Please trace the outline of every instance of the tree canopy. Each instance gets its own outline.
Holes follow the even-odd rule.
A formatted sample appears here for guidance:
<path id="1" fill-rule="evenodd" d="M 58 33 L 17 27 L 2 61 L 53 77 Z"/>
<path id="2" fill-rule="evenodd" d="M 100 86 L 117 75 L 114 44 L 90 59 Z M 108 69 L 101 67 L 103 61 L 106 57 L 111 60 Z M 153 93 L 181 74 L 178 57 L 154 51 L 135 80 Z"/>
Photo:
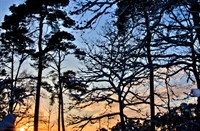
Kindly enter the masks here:
<path id="1" fill-rule="evenodd" d="M 28 79 L 36 80 L 35 85 L 36 93 L 34 127 L 35 131 L 38 131 L 39 110 L 41 87 L 45 88 L 51 95 L 51 99 L 57 98 L 58 107 L 58 130 L 65 130 L 66 121 L 64 119 L 66 116 L 65 111 L 83 111 L 83 114 L 79 115 L 70 114 L 72 120 L 67 123 L 79 125 L 81 130 L 89 124 L 97 123 L 101 124 L 100 120 L 108 119 L 108 125 L 111 120 L 119 120 L 115 126 L 110 130 L 119 130 L 146 129 L 150 127 L 152 131 L 161 128 L 162 130 L 185 129 L 199 129 L 199 121 L 195 118 L 200 113 L 196 113 L 200 103 L 200 98 L 198 96 L 197 105 L 188 105 L 183 103 L 178 107 L 171 110 L 172 104 L 179 102 L 185 98 L 190 98 L 190 94 L 186 93 L 192 88 L 200 89 L 200 52 L 199 48 L 200 36 L 200 17 L 199 13 L 200 2 L 197 0 L 167 0 L 141 0 L 86 0 L 82 1 L 56 0 L 42 0 L 38 1 L 30 0 L 26 0 L 23 4 L 10 6 L 11 15 L 6 15 L 1 27 L 1 70 L 0 74 L 5 75 L 8 71 L 10 78 L 4 80 L 11 80 L 4 86 L 3 80 L 0 84 L 2 88 L 0 88 L 1 100 L 7 100 L 6 93 L 17 98 L 15 91 L 23 92 L 20 90 L 14 90 L 19 83 L 19 78 L 23 63 L 28 60 L 31 66 L 37 72 L 36 77 L 29 75 Z M 65 58 L 68 54 L 73 54 L 79 58 L 83 68 L 79 69 L 77 73 L 69 69 L 63 70 Z M 87 39 L 94 37 L 92 33 L 91 37 L 86 31 L 94 32 L 97 28 L 101 31 L 99 36 L 94 41 Z M 92 108 L 103 104 L 104 107 L 101 112 L 98 108 L 90 114 L 90 112 L 84 115 L 84 109 Z M 82 41 L 84 51 L 74 44 L 75 38 L 85 37 Z M 46 69 L 51 69 L 50 74 L 51 81 L 44 81 L 48 76 L 42 72 Z M 12 113 L 13 107 L 13 97 L 10 96 L 8 112 Z M 83 31 L 83 36 L 77 36 L 81 33 L 78 33 L 74 36 L 71 32 L 72 30 Z M 97 27 L 102 18 L 106 23 L 103 27 Z M 169 112 L 161 115 L 156 113 L 162 110 Z M 6 105 L 0 105 L 1 110 L 7 109 Z M 67 97 L 69 106 L 66 107 L 65 94 Z M 195 125 L 190 128 L 188 123 Z M 139 116 L 130 115 L 134 113 Z M 27 95 L 26 91 L 22 96 Z M 18 60 L 18 66 L 15 64 Z M 195 112 L 194 116 L 191 112 Z M 74 17 L 74 20 L 69 17 Z"/>

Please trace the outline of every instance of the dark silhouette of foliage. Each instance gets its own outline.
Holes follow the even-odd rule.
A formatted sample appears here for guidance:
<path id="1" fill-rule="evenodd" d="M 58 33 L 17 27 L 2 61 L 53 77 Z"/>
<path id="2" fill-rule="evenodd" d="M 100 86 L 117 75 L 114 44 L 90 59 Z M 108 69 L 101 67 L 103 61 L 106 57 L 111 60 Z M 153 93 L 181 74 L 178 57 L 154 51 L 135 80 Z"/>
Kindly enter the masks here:
<path id="1" fill-rule="evenodd" d="M 38 1 L 30 0 L 26 0 L 26 2 L 18 6 L 14 5 L 10 7 L 11 15 L 5 16 L 5 22 L 3 22 L 1 28 L 5 31 L 1 32 L 2 50 L 0 54 L 2 63 L 8 62 L 13 63 L 15 55 L 22 55 L 20 62 L 29 56 L 35 61 L 34 66 L 38 71 L 38 77 L 35 114 L 35 130 L 37 131 L 37 124 L 38 118 L 40 86 L 42 86 L 48 91 L 52 93 L 52 101 L 57 96 L 59 105 L 59 111 L 63 111 L 63 98 L 62 94 L 67 90 L 70 98 L 76 103 L 69 108 L 81 105 L 82 109 L 95 103 L 104 102 L 110 107 L 114 102 L 119 103 L 119 112 L 101 114 L 97 117 L 89 116 L 84 117 L 78 116 L 74 116 L 73 124 L 85 123 L 79 127 L 83 128 L 88 124 L 103 118 L 119 115 L 121 120 L 111 130 L 155 130 L 154 126 L 162 130 L 199 130 L 199 120 L 197 120 L 200 98 L 198 98 L 198 105 L 182 103 L 179 107 L 170 110 L 170 100 L 174 98 L 170 97 L 170 83 L 177 83 L 172 78 L 178 74 L 184 72 L 184 82 L 195 84 L 197 88 L 200 88 L 200 50 L 199 46 L 200 36 L 200 18 L 199 14 L 200 2 L 197 0 L 189 0 L 185 1 L 179 0 L 170 0 L 166 1 L 162 0 L 133 0 L 92 0 L 76 1 L 78 6 L 70 13 L 81 16 L 91 16 L 89 17 L 82 17 L 85 21 L 78 21 L 77 28 L 82 30 L 95 27 L 101 17 L 105 15 L 109 16 L 109 21 L 115 30 L 117 36 L 113 38 L 112 33 L 104 34 L 111 42 L 106 46 L 107 40 L 96 46 L 99 48 L 95 50 L 95 46 L 89 45 L 89 52 L 86 53 L 78 48 L 71 42 L 75 40 L 72 34 L 60 29 L 63 27 L 69 28 L 76 23 L 68 17 L 66 11 L 60 8 L 69 5 L 69 0 L 42 0 Z M 75 77 L 76 73 L 69 71 L 61 73 L 61 63 L 67 54 L 74 54 L 79 58 L 84 61 L 87 71 L 81 70 L 85 73 L 84 80 Z M 130 105 L 134 106 L 135 98 L 141 100 L 137 103 L 149 104 L 151 112 L 151 119 L 143 119 L 131 118 L 122 111 Z M 155 92 L 155 86 L 159 87 L 165 83 L 167 89 L 168 109 L 168 113 L 159 113 L 155 115 L 155 104 L 154 96 L 158 96 L 161 100 L 164 97 Z M 55 86 L 51 87 L 48 83 L 42 83 L 42 70 L 52 65 L 52 60 L 56 66 L 55 70 L 57 70 Z M 144 86 L 150 89 L 149 96 L 141 96 L 134 92 L 129 91 L 136 85 L 141 84 L 145 81 L 149 81 L 148 86 L 145 82 Z M 110 82 L 111 86 L 107 87 L 93 86 L 96 88 L 88 87 L 82 81 L 92 84 L 104 81 Z M 132 40 L 130 45 L 126 45 L 123 38 L 128 36 Z M 114 45 L 115 40 L 119 40 L 119 44 Z M 127 93 L 132 101 L 126 99 Z M 5 75 L 5 71 L 3 69 L 0 74 Z M 13 82 L 13 73 L 11 70 L 11 79 Z M 167 80 L 163 83 L 165 74 Z M 113 96 L 120 96 L 116 100 Z M 160 82 L 162 80 L 161 85 L 155 85 Z M 0 99 L 5 99 L 3 94 Z M 0 93 L 5 94 L 2 89 Z M 114 85 L 119 82 L 119 86 Z M 120 53 L 121 49 L 125 52 Z M 129 87 L 127 83 L 132 84 Z M 172 95 L 175 94 L 171 91 Z"/>
<path id="2" fill-rule="evenodd" d="M 38 129 L 39 111 L 40 95 L 40 91 L 42 80 L 42 72 L 47 66 L 49 61 L 47 53 L 51 51 L 54 51 L 58 44 L 62 45 L 64 46 L 58 46 L 63 49 L 63 50 L 67 48 L 68 43 L 63 41 L 69 40 L 68 41 L 74 40 L 74 38 L 71 34 L 61 30 L 61 27 L 68 28 L 74 25 L 74 20 L 68 17 L 66 12 L 63 7 L 65 7 L 69 4 L 69 0 L 41 0 L 37 1 L 31 0 L 26 0 L 23 4 L 17 5 L 19 6 L 14 5 L 10 7 L 11 15 L 6 15 L 3 23 L 1 28 L 8 31 L 11 30 L 11 33 L 8 32 L 6 35 L 12 38 L 11 40 L 18 50 L 22 50 L 16 46 L 16 42 L 23 43 L 26 45 L 26 40 L 29 45 L 25 46 L 31 48 L 31 51 L 25 52 L 32 56 L 32 59 L 36 61 L 33 66 L 38 70 L 38 78 L 37 84 L 35 109 L 34 130 L 37 131 Z M 61 47 L 66 47 L 64 49 Z"/>
<path id="3" fill-rule="evenodd" d="M 0 105 L 1 111 L 0 109 L 1 114 L 0 117 L 1 119 L 5 117 L 5 115 L 14 113 L 19 116 L 21 116 L 24 114 L 26 114 L 26 107 L 29 108 L 26 102 L 26 100 L 33 96 L 34 88 L 32 88 L 30 82 L 29 85 L 26 85 L 24 84 L 29 82 L 27 81 L 25 82 L 18 80 L 18 84 L 17 86 L 13 86 L 13 80 L 9 78 L 11 77 L 7 77 L 3 76 L 6 78 L 0 79 L 0 90 L 1 98 L 0 96 L 1 102 L 1 107 Z M 21 110 L 19 112 L 18 108 L 19 109 Z M 19 108 L 20 106 L 22 108 Z M 13 106 L 10 106 L 11 105 Z"/>
<path id="4" fill-rule="evenodd" d="M 180 131 L 187 130 L 198 131 L 200 128 L 200 122 L 199 118 L 200 114 L 200 108 L 198 104 L 191 104 L 181 103 L 180 106 L 175 107 L 170 110 L 169 112 L 165 113 L 157 113 L 154 120 L 150 120 L 146 119 L 140 120 L 128 119 L 127 121 L 128 125 L 126 129 L 128 131 L 134 130 L 139 131 L 141 131 L 146 130 L 144 131 L 150 130 L 151 122 L 154 122 L 156 127 L 156 130 L 166 131 L 169 130 L 175 130 Z M 114 131 L 120 131 L 121 129 L 121 124 L 120 122 L 113 126 L 111 130 Z"/>
<path id="5" fill-rule="evenodd" d="M 79 29 L 93 28 L 97 24 L 97 20 L 104 15 L 111 14 L 113 21 L 114 25 L 118 28 L 118 32 L 121 36 L 130 34 L 129 30 L 133 30 L 133 36 L 132 36 L 141 48 L 141 50 L 146 51 L 145 57 L 141 57 L 147 60 L 147 64 L 146 68 L 149 69 L 148 75 L 149 77 L 150 98 L 151 103 L 150 105 L 152 121 L 154 119 L 155 113 L 154 108 L 155 104 L 154 100 L 154 96 L 157 95 L 154 91 L 155 87 L 154 83 L 160 76 L 156 74 L 158 69 L 170 69 L 171 71 L 167 76 L 172 77 L 183 71 L 189 76 L 185 82 L 194 82 L 199 89 L 199 75 L 199 21 L 199 9 L 200 2 L 196 0 L 192 1 L 174 1 L 172 0 L 168 1 L 158 0 L 160 1 L 148 0 L 141 1 L 137 0 L 134 1 L 130 0 L 123 0 L 119 1 L 113 0 L 109 1 L 105 0 L 100 1 L 96 0 L 97 1 L 88 1 L 78 2 L 77 1 L 78 5 L 72 13 L 73 14 L 80 15 L 91 14 L 89 20 L 80 21 L 79 25 Z"/>
<path id="6" fill-rule="evenodd" d="M 70 70 L 65 71 L 62 73 L 61 71 L 59 76 L 59 72 L 53 70 L 49 73 L 49 77 L 52 81 L 54 85 L 52 86 L 46 82 L 43 82 L 43 88 L 47 90 L 51 95 L 50 99 L 50 103 L 52 106 L 55 102 L 55 99 L 59 100 L 58 101 L 58 125 L 61 119 L 63 125 L 64 123 L 64 106 L 65 102 L 63 98 L 64 95 L 67 94 L 69 99 L 73 101 L 77 101 L 78 99 L 77 95 L 81 92 L 84 93 L 86 89 L 85 88 L 87 87 L 81 80 L 76 77 L 76 73 L 74 71 Z M 70 104 L 69 106 L 71 106 Z"/>

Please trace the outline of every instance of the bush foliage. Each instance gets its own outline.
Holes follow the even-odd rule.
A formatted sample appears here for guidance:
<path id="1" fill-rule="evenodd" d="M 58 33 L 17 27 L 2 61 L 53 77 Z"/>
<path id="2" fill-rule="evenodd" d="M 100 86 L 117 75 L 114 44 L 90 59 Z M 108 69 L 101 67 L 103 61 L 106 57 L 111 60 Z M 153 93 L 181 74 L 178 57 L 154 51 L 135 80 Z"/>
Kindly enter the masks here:
<path id="1" fill-rule="evenodd" d="M 126 125 L 127 131 L 133 131 L 131 130 L 142 131 L 146 131 L 150 130 L 151 123 L 154 122 L 156 126 L 156 130 L 165 131 L 171 130 L 182 131 L 196 131 L 200 130 L 200 105 L 197 104 L 193 104 L 181 103 L 180 106 L 175 107 L 170 110 L 166 113 L 157 113 L 155 117 L 155 120 L 149 120 L 147 119 L 141 122 L 140 120 L 133 120 L 131 119 L 127 120 Z M 120 122 L 113 126 L 111 130 L 114 131 L 121 131 L 121 126 Z"/>

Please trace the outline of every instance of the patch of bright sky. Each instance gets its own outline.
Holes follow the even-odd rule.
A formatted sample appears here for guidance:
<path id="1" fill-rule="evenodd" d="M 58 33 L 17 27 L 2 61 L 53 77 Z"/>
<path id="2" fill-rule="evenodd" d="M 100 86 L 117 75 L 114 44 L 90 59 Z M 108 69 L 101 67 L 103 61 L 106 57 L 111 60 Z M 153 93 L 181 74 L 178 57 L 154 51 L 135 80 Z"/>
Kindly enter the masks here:
<path id="1" fill-rule="evenodd" d="M 98 38 L 98 33 L 102 31 L 102 27 L 106 25 L 105 24 L 109 21 L 110 23 L 112 19 L 113 21 L 113 18 L 110 18 L 114 15 L 111 12 L 114 12 L 115 8 L 116 10 L 116 5 L 113 5 L 113 6 L 107 9 L 106 12 L 110 12 L 111 13 L 105 13 L 102 15 L 93 23 L 92 28 L 86 29 L 84 31 L 80 31 L 77 33 L 80 33 L 82 37 L 83 37 L 88 40 L 93 40 L 97 38 Z M 101 9 L 97 10 L 99 11 L 95 13 L 91 11 L 86 11 L 86 13 L 84 13 L 84 12 L 79 15 L 69 16 L 73 19 L 76 20 L 77 23 L 83 25 L 85 25 L 85 22 L 91 20 L 97 13 L 102 11 L 103 10 L 104 10 L 107 5 L 106 6 L 102 6 Z M 77 3 L 72 2 L 74 1 L 70 1 L 70 3 L 67 9 L 69 13 L 70 12 L 72 11 L 76 8 L 77 4 L 76 6 Z M 92 7 L 93 9 L 94 10 L 100 8 L 97 6 Z M 84 0 L 80 1 L 84 3 Z"/>

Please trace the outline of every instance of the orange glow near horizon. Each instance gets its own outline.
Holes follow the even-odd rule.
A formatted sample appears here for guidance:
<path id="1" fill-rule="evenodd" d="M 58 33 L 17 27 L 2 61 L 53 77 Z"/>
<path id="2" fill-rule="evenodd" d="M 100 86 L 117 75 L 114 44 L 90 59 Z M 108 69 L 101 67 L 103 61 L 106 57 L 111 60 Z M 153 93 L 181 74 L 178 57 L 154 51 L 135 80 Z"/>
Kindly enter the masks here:
<path id="1" fill-rule="evenodd" d="M 24 128 L 20 128 L 19 131 L 25 131 L 25 129 Z"/>

